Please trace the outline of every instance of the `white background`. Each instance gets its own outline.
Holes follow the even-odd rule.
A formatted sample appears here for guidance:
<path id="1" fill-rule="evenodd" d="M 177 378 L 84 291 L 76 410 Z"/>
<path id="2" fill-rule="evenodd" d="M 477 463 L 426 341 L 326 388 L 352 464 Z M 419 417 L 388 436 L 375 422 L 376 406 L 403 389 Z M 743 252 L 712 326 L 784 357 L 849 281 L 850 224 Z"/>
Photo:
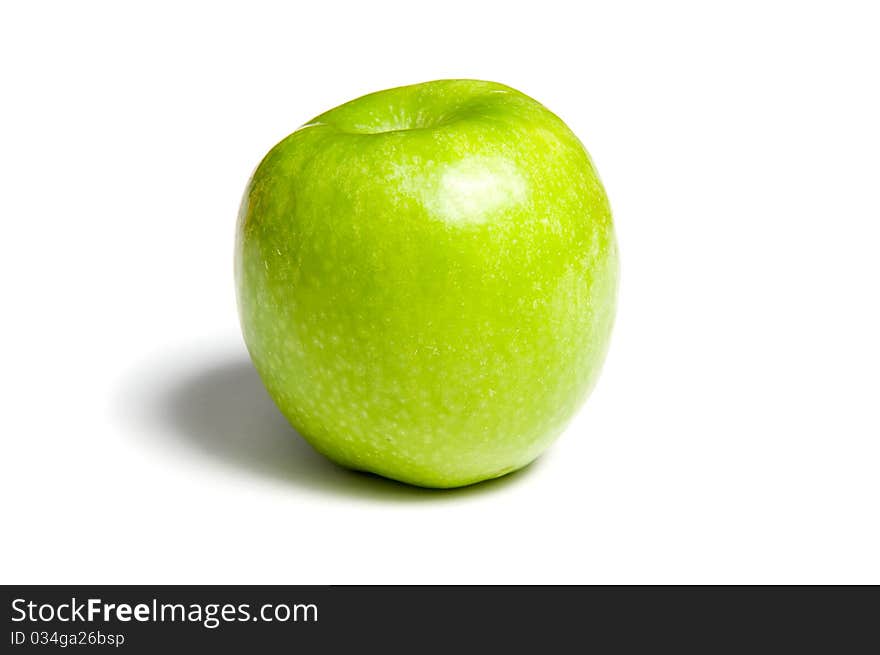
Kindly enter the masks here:
<path id="1" fill-rule="evenodd" d="M 880 349 L 880 105 L 878 19 L 870 3 L 667 3 L 408 2 L 308 3 L 18 3 L 0 11 L 0 179 L 2 186 L 2 379 L 2 524 L 0 582 L 14 583 L 880 583 Z M 618 322 L 603 377 L 582 412 L 556 445 L 529 470 L 499 481 L 455 492 L 429 492 L 339 470 L 313 453 L 279 416 L 251 370 L 237 325 L 231 268 L 234 221 L 246 179 L 266 150 L 312 116 L 368 91 L 445 77 L 485 78 L 507 83 L 540 100 L 567 121 L 593 154 L 614 207 L 623 262 Z"/>

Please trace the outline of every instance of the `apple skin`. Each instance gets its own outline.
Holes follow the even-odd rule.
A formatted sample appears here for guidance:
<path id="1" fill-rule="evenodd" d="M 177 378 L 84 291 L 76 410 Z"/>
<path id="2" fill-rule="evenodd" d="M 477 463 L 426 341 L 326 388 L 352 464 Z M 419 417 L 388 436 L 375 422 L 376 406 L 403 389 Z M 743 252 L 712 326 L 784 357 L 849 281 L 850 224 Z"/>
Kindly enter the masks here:
<path id="1" fill-rule="evenodd" d="M 314 448 L 341 465 L 424 487 L 457 487 L 504 475 L 529 464 L 561 433 L 593 386 L 605 356 L 615 313 L 618 259 L 609 203 L 587 151 L 568 127 L 544 106 L 508 86 L 477 80 L 442 80 L 377 92 L 354 100 L 316 117 L 275 146 L 260 163 L 247 187 L 237 223 L 236 278 L 239 309 L 245 341 L 258 373 L 282 413 Z"/>

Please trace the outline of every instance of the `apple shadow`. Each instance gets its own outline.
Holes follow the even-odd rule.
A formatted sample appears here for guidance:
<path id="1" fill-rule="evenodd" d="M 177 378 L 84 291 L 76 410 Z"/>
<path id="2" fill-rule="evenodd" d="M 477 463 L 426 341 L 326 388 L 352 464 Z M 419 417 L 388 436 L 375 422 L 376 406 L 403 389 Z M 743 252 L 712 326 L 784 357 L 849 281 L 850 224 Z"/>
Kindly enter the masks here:
<path id="1" fill-rule="evenodd" d="M 429 489 L 416 487 L 371 474 L 344 469 L 317 453 L 285 419 L 269 396 L 246 353 L 238 356 L 227 355 L 218 361 L 185 367 L 172 377 L 164 379 L 143 397 L 143 391 L 138 392 L 136 411 L 125 412 L 128 417 L 139 415 L 146 427 L 160 427 L 162 434 L 218 463 L 248 474 L 314 492 L 359 499 L 394 501 L 429 501 L 448 500 L 500 490 L 529 475 L 535 464 L 497 479 L 455 489 Z"/>

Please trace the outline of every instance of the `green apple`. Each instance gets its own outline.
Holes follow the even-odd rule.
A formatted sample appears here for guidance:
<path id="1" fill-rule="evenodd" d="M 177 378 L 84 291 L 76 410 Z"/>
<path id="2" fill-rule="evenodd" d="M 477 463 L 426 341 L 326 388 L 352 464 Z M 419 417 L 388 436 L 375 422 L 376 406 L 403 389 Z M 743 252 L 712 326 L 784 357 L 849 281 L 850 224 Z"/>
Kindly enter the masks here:
<path id="1" fill-rule="evenodd" d="M 313 119 L 276 145 L 259 164 L 246 190 L 237 225 L 236 282 L 244 339 L 257 370 L 280 411 L 314 448 L 341 465 L 425 487 L 457 487 L 500 476 L 529 464 L 561 433 L 594 384 L 605 355 L 615 312 L 618 260 L 609 202 L 587 151 L 563 121 L 539 103 L 510 87 L 486 81 L 444 80 L 380 91 L 348 102 Z"/>

